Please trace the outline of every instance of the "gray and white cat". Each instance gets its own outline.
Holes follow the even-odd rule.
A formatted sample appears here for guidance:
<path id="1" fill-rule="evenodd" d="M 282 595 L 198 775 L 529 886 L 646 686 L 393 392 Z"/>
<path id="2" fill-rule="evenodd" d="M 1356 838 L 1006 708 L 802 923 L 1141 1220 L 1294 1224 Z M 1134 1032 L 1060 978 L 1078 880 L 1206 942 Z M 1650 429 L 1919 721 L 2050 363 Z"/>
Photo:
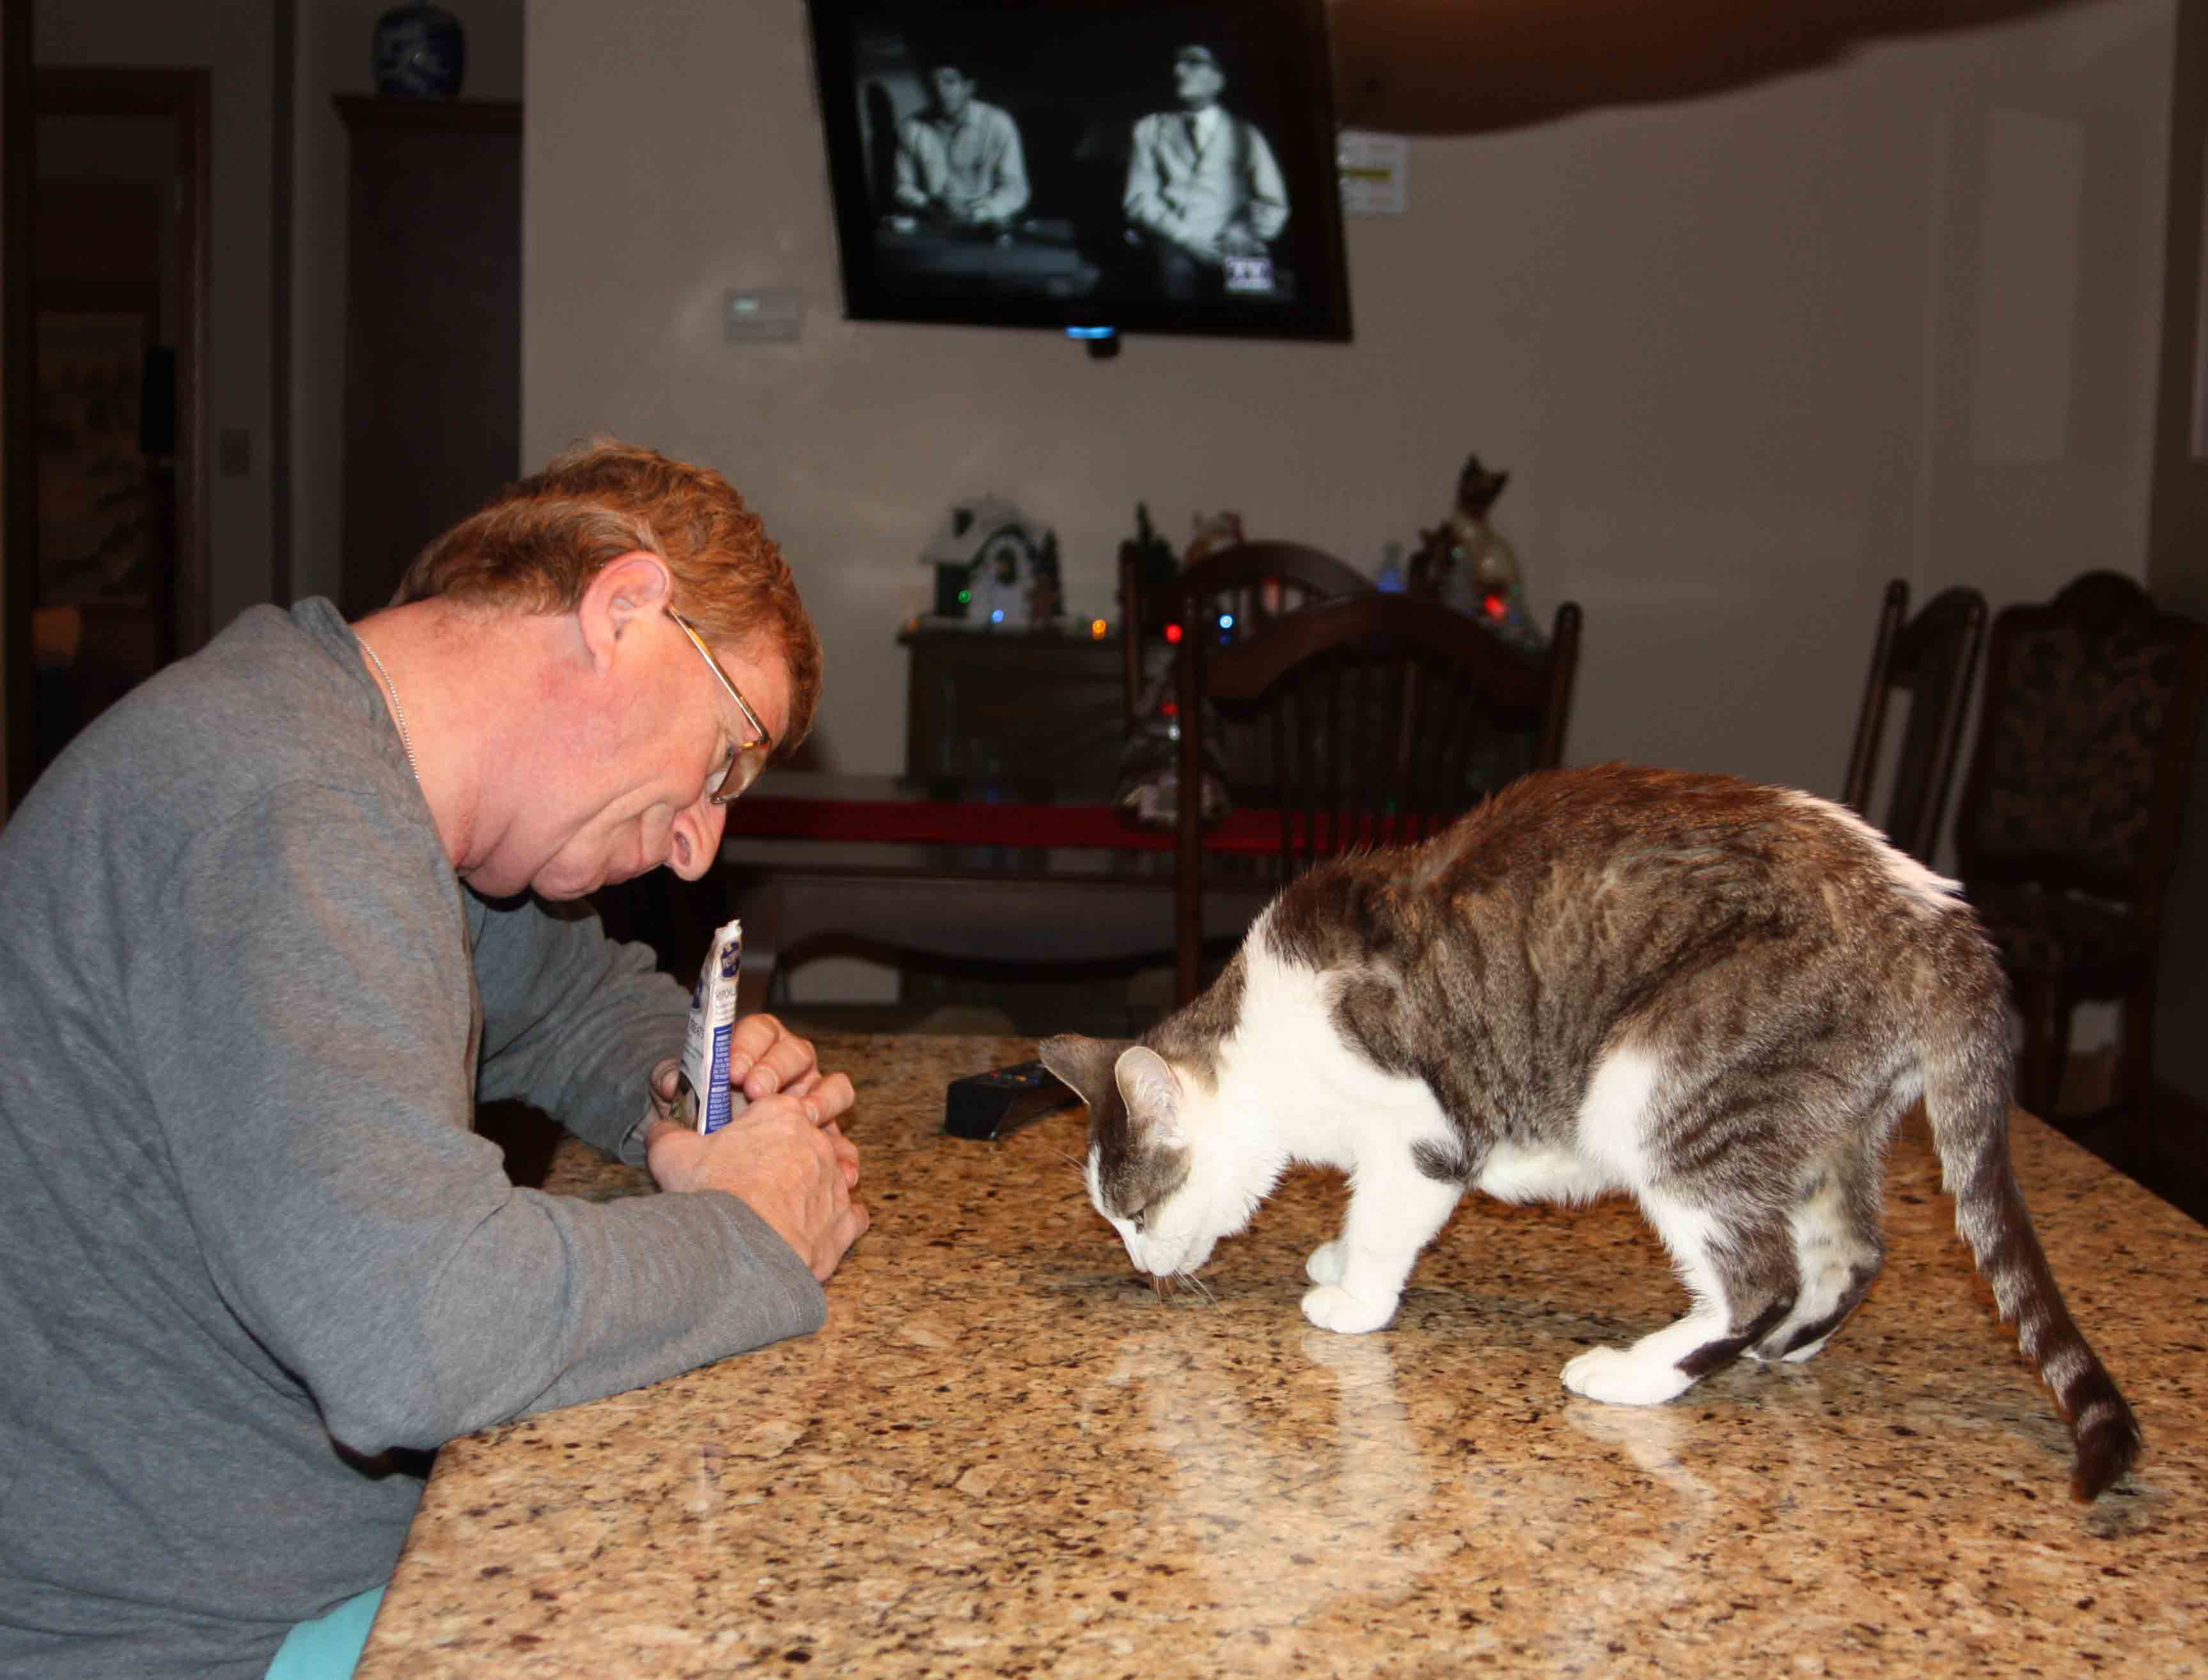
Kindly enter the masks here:
<path id="1" fill-rule="evenodd" d="M 2132 1412 L 2063 1305 L 2012 1173 L 2007 1139 L 2012 1074 L 2003 975 L 1957 886 L 1899 852 L 1853 813 L 1809 795 L 1720 777 L 1617 766 L 1529 775 L 1420 846 L 1339 858 L 1300 877 L 1274 900 L 1212 988 L 1132 1044 L 1059 1036 L 1041 1045 L 1043 1061 L 1089 1103 L 1088 1190 L 1140 1270 L 1161 1279 L 1191 1274 L 1248 1221 L 1291 1161 L 1342 1169 L 1352 1189 L 1341 1234 L 1308 1257 L 1305 1317 L 1344 1334 L 1386 1324 L 1414 1262 L 1469 1186 L 1514 1202 L 1631 1194 L 1668 1248 L 1694 1300 L 1686 1316 L 1624 1348 L 1595 1348 L 1563 1367 L 1564 1385 L 1589 1398 L 1634 1405 L 1665 1402 L 1732 1358 L 1807 1360 L 1860 1301 L 1880 1267 L 1884 1149 L 1904 1114 L 1922 1097 L 1959 1225 L 2001 1307 L 2073 1424 L 2077 1494 L 2092 1498 L 2133 1462 L 2140 1438 Z"/>

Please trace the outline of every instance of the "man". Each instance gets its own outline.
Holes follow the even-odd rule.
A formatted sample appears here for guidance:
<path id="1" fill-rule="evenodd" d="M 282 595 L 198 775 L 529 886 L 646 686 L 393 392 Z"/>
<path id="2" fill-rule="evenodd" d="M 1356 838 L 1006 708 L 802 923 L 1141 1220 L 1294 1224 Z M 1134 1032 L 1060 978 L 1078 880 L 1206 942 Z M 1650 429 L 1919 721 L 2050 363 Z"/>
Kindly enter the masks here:
<path id="1" fill-rule="evenodd" d="M 1131 227 L 1145 236 L 1154 260 L 1156 283 L 1166 296 L 1177 300 L 1216 297 L 1229 289 L 1229 267 L 1234 259 L 1262 259 L 1287 222 L 1289 209 L 1284 180 L 1267 142 L 1254 125 L 1226 111 L 1217 104 L 1227 79 L 1210 48 L 1195 44 L 1180 49 L 1173 63 L 1178 110 L 1144 117 L 1135 124 L 1122 207 Z"/>
<path id="2" fill-rule="evenodd" d="M 693 880 L 714 861 L 727 801 L 809 726 L 820 681 L 818 643 L 777 546 L 722 477 L 639 449 L 604 444 L 554 462 L 425 549 L 390 607 L 348 627 L 327 601 L 256 609 L 102 716 L 45 774 L 0 837 L 0 1676 L 261 1676 L 290 1629 L 381 1584 L 419 1498 L 422 1450 L 506 1419 L 617 1392 L 821 1324 L 824 1282 L 867 1224 L 855 1151 L 838 1127 L 853 1090 L 769 1016 L 739 1024 L 730 1068 L 750 1107 L 709 1139 L 669 1120 L 688 995 L 639 948 L 613 946 L 572 901 L 663 864 Z M 515 1187 L 471 1121 L 477 1098 L 523 1098 L 653 1175 L 665 1193 L 593 1205 Z"/>
<path id="3" fill-rule="evenodd" d="M 957 62 L 937 61 L 927 69 L 929 104 L 898 124 L 892 195 L 898 212 L 932 219 L 952 227 L 991 234 L 1005 231 L 1027 204 L 1029 193 L 1019 133 L 1012 118 L 1004 110 L 973 99 L 975 80 Z"/>

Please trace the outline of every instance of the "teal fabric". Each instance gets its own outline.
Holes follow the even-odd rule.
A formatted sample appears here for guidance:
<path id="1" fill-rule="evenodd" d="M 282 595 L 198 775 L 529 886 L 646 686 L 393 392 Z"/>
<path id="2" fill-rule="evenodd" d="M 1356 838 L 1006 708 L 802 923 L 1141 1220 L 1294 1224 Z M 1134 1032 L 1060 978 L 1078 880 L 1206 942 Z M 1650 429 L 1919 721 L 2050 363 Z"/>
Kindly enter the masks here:
<path id="1" fill-rule="evenodd" d="M 347 1600 L 320 1618 L 294 1625 L 267 1672 L 267 1680 L 351 1680 L 386 1588 L 378 1587 Z"/>

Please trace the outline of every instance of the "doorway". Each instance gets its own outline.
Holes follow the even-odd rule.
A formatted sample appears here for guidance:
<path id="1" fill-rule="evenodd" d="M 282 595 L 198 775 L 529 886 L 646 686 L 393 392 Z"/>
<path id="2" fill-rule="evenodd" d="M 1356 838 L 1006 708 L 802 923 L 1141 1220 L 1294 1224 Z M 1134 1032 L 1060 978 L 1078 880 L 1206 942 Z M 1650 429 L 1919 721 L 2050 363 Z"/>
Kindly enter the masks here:
<path id="1" fill-rule="evenodd" d="M 208 631 L 202 384 L 207 312 L 209 74 L 205 70 L 41 67 L 34 72 L 36 172 L 31 285 L 36 394 L 33 554 L 13 568 L 7 610 L 30 614 L 34 694 L 27 784 L 87 722 L 161 666 L 202 644 Z"/>

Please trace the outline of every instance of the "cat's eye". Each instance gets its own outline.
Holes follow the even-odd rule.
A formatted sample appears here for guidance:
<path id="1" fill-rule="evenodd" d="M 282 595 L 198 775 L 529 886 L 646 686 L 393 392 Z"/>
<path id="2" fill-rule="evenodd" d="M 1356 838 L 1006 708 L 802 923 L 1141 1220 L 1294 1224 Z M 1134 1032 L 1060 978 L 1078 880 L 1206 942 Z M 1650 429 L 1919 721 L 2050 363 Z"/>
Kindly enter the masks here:
<path id="1" fill-rule="evenodd" d="M 1127 1222 L 1136 1231 L 1140 1232 L 1144 1229 L 1147 1212 L 1147 1209 L 1140 1209 L 1133 1211 L 1126 1216 Z"/>

